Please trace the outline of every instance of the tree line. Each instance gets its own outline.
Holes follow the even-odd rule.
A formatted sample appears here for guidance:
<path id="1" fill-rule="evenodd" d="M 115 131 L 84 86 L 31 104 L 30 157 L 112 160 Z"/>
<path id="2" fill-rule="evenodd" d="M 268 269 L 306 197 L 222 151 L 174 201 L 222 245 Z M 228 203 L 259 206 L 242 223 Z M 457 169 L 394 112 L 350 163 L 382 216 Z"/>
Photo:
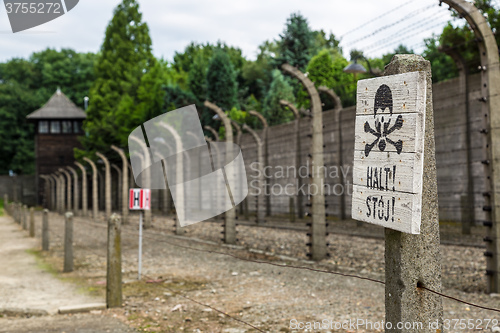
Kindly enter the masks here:
<path id="1" fill-rule="evenodd" d="M 86 134 L 81 137 L 82 149 L 75 149 L 75 157 L 92 156 L 95 151 L 108 153 L 110 144 L 126 147 L 129 133 L 144 122 L 163 113 L 190 104 L 196 104 L 203 124 L 219 129 L 221 123 L 213 119 L 213 114 L 202 105 L 208 99 L 222 108 L 236 121 L 257 128 L 261 125 L 245 112 L 251 110 L 261 112 L 272 126 L 292 120 L 292 114 L 281 107 L 279 100 L 284 99 L 304 108 L 309 107 L 307 95 L 300 84 L 280 71 L 280 67 L 284 62 L 303 70 L 314 83 L 332 88 L 340 97 L 344 107 L 355 104 L 356 80 L 370 77 L 370 73 L 354 76 L 342 70 L 349 64 L 335 35 L 321 30 L 312 30 L 307 19 L 299 13 L 292 13 L 285 23 L 283 32 L 276 38 L 265 41 L 259 46 L 256 60 L 246 59 L 239 48 L 220 41 L 216 43 L 191 43 L 182 51 L 175 52 L 172 62 L 156 58 L 152 53 L 152 44 L 147 23 L 143 21 L 137 0 L 123 0 L 114 10 L 113 17 L 107 27 L 103 43 L 98 53 L 81 53 L 68 49 L 57 50 L 49 49 L 34 53 L 27 59 L 15 58 L 0 64 L 0 174 L 6 174 L 11 170 L 16 173 L 30 174 L 34 172 L 34 128 L 25 119 L 26 115 L 42 106 L 59 87 L 78 106 L 83 107 L 83 96 L 90 97 L 84 129 Z M 454 61 L 438 48 L 455 48 L 463 55 L 472 73 L 477 71 L 479 56 L 473 33 L 465 22 L 457 27 L 449 23 L 441 33 L 425 40 L 423 56 L 431 62 L 434 83 L 458 76 Z M 403 45 L 399 45 L 394 51 L 379 58 L 362 58 L 362 50 L 351 51 L 351 58 L 357 57 L 364 66 L 380 72 L 396 53 L 415 53 Z M 490 0 L 476 0 L 475 4 L 483 12 L 495 33 L 500 26 L 499 13 Z M 330 108 L 329 99 L 325 99 L 324 111 Z M 224 136 L 222 127 L 219 133 Z"/>

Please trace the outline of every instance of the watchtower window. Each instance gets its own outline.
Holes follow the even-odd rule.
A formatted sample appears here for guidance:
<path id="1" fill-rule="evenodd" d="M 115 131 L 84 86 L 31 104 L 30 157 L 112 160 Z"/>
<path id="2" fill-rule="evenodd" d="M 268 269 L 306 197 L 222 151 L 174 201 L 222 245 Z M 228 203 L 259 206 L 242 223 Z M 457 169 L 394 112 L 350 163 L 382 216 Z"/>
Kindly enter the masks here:
<path id="1" fill-rule="evenodd" d="M 61 132 L 60 123 L 60 121 L 51 121 L 50 126 L 50 133 L 53 134 L 57 134 Z"/>
<path id="2" fill-rule="evenodd" d="M 81 132 L 81 122 L 79 121 L 73 121 L 73 133 L 78 134 Z"/>
<path id="3" fill-rule="evenodd" d="M 62 121 L 62 133 L 63 133 L 67 134 L 72 133 L 72 126 L 71 128 L 72 122 L 70 121 Z"/>
<path id="4" fill-rule="evenodd" d="M 49 122 L 47 121 L 39 121 L 38 128 L 38 132 L 42 134 L 45 134 L 49 132 Z"/>

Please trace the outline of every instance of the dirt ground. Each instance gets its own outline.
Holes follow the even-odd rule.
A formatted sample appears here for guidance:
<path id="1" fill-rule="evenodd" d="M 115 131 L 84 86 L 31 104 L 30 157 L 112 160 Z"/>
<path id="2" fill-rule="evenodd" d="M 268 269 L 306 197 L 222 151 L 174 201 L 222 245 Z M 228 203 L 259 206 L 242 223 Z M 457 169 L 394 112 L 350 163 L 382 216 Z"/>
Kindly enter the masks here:
<path id="1" fill-rule="evenodd" d="M 334 275 L 250 262 L 211 252 L 218 251 L 231 254 L 241 258 L 262 260 L 279 264 L 312 267 L 364 276 L 384 280 L 383 259 L 384 246 L 382 239 L 370 239 L 344 235 L 329 235 L 331 258 L 316 265 L 303 259 L 306 239 L 302 231 L 266 229 L 244 226 L 238 226 L 240 245 L 235 247 L 224 246 L 220 241 L 221 223 L 203 222 L 186 228 L 186 236 L 173 236 L 173 220 L 155 217 L 153 229 L 145 230 L 144 237 L 142 280 L 137 280 L 138 217 L 132 216 L 129 223 L 122 227 L 123 290 L 123 308 L 102 311 L 102 316 L 119 319 L 128 325 L 145 332 L 258 332 L 258 330 L 234 319 L 239 319 L 266 332 L 307 332 L 293 327 L 296 322 L 335 322 L 363 320 L 375 323 L 384 320 L 384 286 L 373 282 Z M 96 222 L 76 216 L 74 231 L 75 272 L 63 275 L 91 294 L 104 296 L 106 261 L 106 225 L 103 218 Z M 454 297 L 492 307 L 499 307 L 500 299 L 484 293 L 482 249 L 475 247 L 442 245 L 444 292 Z M 44 262 L 55 270 L 61 270 L 62 264 L 63 217 L 50 213 L 51 237 L 51 252 L 39 254 Z M 444 299 L 444 319 L 500 319 L 498 313 L 474 308 L 464 304 Z M 317 332 L 380 332 L 384 330 L 361 325 L 356 328 L 311 330 Z M 40 230 L 41 216 L 37 215 L 37 238 Z M 482 324 L 479 328 L 487 332 L 496 331 Z M 469 330 L 449 329 L 448 332 L 466 332 Z M 227 313 L 230 317 L 216 311 Z"/>

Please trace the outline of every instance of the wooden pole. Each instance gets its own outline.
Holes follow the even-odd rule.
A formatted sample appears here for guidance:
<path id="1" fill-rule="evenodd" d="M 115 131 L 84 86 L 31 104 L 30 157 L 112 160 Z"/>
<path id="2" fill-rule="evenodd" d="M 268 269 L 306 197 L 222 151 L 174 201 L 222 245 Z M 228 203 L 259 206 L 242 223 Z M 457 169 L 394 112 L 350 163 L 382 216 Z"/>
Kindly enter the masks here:
<path id="1" fill-rule="evenodd" d="M 106 301 L 108 308 L 122 307 L 122 285 L 121 250 L 121 224 L 120 217 L 116 214 L 112 214 L 108 222 L 108 231 L 107 254 L 107 268 Z"/>

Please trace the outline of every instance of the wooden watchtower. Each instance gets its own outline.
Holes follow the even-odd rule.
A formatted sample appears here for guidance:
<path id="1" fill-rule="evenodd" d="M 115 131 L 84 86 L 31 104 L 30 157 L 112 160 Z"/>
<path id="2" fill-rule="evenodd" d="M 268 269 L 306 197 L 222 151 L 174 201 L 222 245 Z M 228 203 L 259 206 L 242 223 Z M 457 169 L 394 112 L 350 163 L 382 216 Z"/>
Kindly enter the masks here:
<path id="1" fill-rule="evenodd" d="M 40 179 L 40 175 L 50 174 L 65 166 L 72 165 L 74 161 L 74 148 L 82 148 L 77 136 L 83 135 L 82 126 L 82 122 L 86 117 L 86 113 L 78 107 L 65 95 L 58 89 L 45 105 L 27 116 L 28 121 L 35 122 L 35 164 L 37 200 L 39 204 L 42 203 L 43 187 L 43 179 Z"/>

